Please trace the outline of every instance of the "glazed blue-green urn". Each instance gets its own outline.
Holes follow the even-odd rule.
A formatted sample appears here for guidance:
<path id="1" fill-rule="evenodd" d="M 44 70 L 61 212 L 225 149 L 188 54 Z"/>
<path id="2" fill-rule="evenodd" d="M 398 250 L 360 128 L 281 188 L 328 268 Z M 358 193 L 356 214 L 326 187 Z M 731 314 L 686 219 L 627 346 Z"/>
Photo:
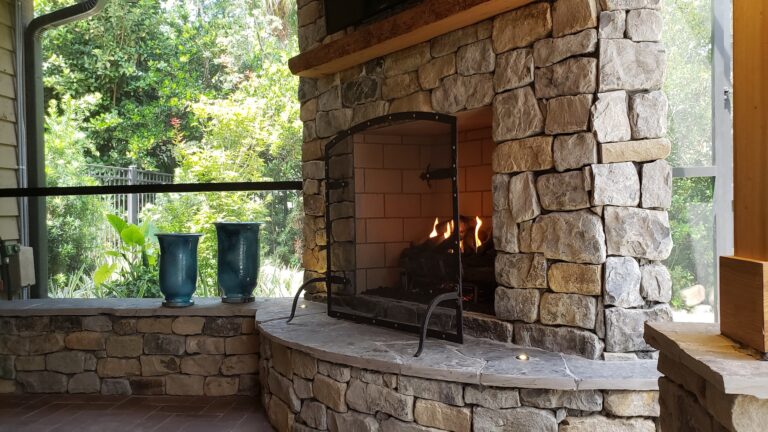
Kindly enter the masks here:
<path id="1" fill-rule="evenodd" d="M 192 297 L 196 289 L 198 269 L 197 251 L 201 234 L 156 234 L 160 248 L 159 271 L 159 281 L 160 289 L 165 298 L 162 306 L 169 307 L 187 307 L 194 304 Z"/>
<path id="2" fill-rule="evenodd" d="M 216 228 L 218 243 L 218 283 L 223 303 L 244 303 L 254 301 L 253 292 L 257 284 L 260 265 L 260 238 L 259 238 L 261 222 L 219 222 L 214 224 Z"/>

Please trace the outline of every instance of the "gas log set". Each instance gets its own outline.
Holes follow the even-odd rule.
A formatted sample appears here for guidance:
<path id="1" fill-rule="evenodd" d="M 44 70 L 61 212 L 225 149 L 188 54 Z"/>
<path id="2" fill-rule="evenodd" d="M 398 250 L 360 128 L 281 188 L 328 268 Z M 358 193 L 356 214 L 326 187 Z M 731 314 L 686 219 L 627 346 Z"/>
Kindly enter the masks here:
<path id="1" fill-rule="evenodd" d="M 458 230 L 458 249 L 452 235 L 456 228 L 453 220 L 445 220 L 435 219 L 432 231 L 422 242 L 414 244 L 402 252 L 398 261 L 401 272 L 400 285 L 396 287 L 381 287 L 367 291 L 366 294 L 377 295 L 422 303 L 427 303 L 438 294 L 455 290 L 455 284 L 458 279 L 455 254 L 459 252 L 461 260 L 463 301 L 465 310 L 492 314 L 494 291 L 496 284 L 494 274 L 494 262 L 496 253 L 489 224 L 477 216 L 473 217 L 460 216 Z"/>

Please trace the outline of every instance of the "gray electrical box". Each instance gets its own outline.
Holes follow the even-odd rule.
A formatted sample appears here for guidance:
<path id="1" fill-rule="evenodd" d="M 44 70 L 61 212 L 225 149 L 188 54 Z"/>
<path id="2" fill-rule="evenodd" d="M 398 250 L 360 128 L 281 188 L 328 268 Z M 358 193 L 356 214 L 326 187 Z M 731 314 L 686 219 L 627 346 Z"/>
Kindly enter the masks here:
<path id="1" fill-rule="evenodd" d="M 32 247 L 21 246 L 18 254 L 14 255 L 10 257 L 10 268 L 9 270 L 12 286 L 16 288 L 23 287 L 27 287 L 35 285 L 34 253 Z"/>

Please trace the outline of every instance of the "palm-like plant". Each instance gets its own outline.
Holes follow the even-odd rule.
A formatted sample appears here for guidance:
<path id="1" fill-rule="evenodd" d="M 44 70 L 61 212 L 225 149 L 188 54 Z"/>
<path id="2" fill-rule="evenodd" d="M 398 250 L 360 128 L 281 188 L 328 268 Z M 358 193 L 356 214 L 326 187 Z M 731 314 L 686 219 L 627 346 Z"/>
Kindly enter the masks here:
<path id="1" fill-rule="evenodd" d="M 156 276 L 158 252 L 152 239 L 154 235 L 154 227 L 147 222 L 140 225 L 132 224 L 113 214 L 108 214 L 107 220 L 120 237 L 120 242 L 117 248 L 105 252 L 105 262 L 97 268 L 93 275 L 94 284 L 97 289 L 105 285 L 112 290 L 115 297 L 154 297 L 159 296 L 158 285 Z"/>

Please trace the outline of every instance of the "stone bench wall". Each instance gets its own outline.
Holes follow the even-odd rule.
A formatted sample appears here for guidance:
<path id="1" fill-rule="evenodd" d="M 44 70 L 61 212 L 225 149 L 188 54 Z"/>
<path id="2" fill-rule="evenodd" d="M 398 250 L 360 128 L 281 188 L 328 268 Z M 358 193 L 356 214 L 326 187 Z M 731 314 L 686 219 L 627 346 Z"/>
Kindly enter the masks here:
<path id="1" fill-rule="evenodd" d="M 659 371 L 666 376 L 659 379 L 661 413 L 660 424 L 665 432 L 703 431 L 720 432 L 751 432 L 766 431 L 768 419 L 768 399 L 761 399 L 748 395 L 728 395 L 710 383 L 699 374 L 680 362 L 662 352 L 658 362 Z"/>
<path id="2" fill-rule="evenodd" d="M 659 412 L 658 391 L 627 391 L 595 390 L 571 391 L 487 387 L 376 372 L 322 361 L 300 351 L 291 349 L 262 336 L 260 368 L 263 403 L 267 410 L 269 421 L 279 431 L 309 432 L 329 430 L 333 432 L 394 432 L 405 431 L 414 432 L 512 430 L 546 432 L 590 432 L 613 431 L 656 432 Z"/>
<path id="3" fill-rule="evenodd" d="M 304 130 L 304 264 L 307 279 L 326 272 L 325 206 L 322 183 L 324 173 L 323 148 L 335 134 L 364 120 L 400 111 L 434 111 L 451 114 L 483 107 L 492 107 L 494 242 L 497 249 L 495 315 L 514 326 L 514 343 L 598 359 L 631 359 L 653 357 L 653 349 L 642 340 L 644 321 L 670 321 L 671 276 L 662 262 L 671 253 L 672 242 L 667 210 L 671 204 L 671 168 L 664 160 L 672 147 L 666 136 L 667 99 L 661 90 L 666 66 L 665 50 L 660 40 L 662 26 L 659 0 L 554 0 L 537 2 L 336 74 L 317 79 L 301 78 L 299 92 Z M 324 35 L 321 1 L 299 0 L 299 21 L 302 50 L 334 37 Z M 309 297 L 320 296 L 325 288 L 320 284 L 307 290 Z"/>
<path id="4" fill-rule="evenodd" d="M 199 395 L 218 396 L 238 394 L 252 394 L 257 391 L 259 341 L 253 318 L 239 317 L 182 316 L 178 317 L 131 317 L 104 315 L 78 316 L 54 316 L 0 317 L 0 393 L 93 393 L 127 395 Z"/>

